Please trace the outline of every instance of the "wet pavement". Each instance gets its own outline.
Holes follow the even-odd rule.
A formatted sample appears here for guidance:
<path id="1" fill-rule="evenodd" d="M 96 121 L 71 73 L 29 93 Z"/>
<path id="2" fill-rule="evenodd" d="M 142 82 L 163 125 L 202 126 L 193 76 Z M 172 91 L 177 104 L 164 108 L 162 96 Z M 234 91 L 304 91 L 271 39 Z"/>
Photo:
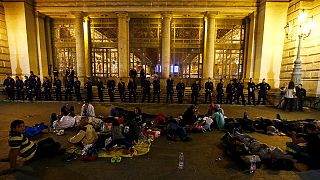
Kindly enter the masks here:
<path id="1" fill-rule="evenodd" d="M 110 158 L 100 158 L 96 161 L 88 162 L 77 160 L 70 162 L 65 162 L 63 156 L 57 156 L 51 159 L 47 158 L 31 163 L 24 163 L 19 161 L 20 166 L 15 173 L 3 176 L 0 176 L 0 179 L 69 179 L 139 179 L 248 179 L 320 179 L 320 171 L 315 170 L 302 172 L 294 171 L 276 171 L 267 169 L 263 166 L 253 174 L 249 174 L 247 169 L 241 166 L 228 156 L 224 154 L 220 139 L 224 133 L 219 131 L 215 131 L 202 134 L 190 134 L 192 142 L 173 142 L 169 141 L 163 136 L 153 142 L 151 148 L 150 152 L 146 155 L 130 158 L 123 158 L 121 163 L 117 164 L 110 164 Z M 1 111 L 0 116 L 1 123 L 0 130 L 0 158 L 6 157 L 9 149 L 7 143 L 8 132 L 11 121 L 15 119 L 23 119 L 27 125 L 33 125 L 40 122 L 49 123 L 51 112 L 59 112 L 63 103 L 59 102 L 42 102 L 26 103 L 22 102 L 18 103 L 0 102 L 0 107 Z M 248 112 L 250 117 L 262 116 L 274 119 L 277 113 L 281 114 L 283 118 L 295 120 L 298 119 L 315 118 L 320 119 L 320 112 L 306 109 L 306 112 L 284 112 L 273 107 L 259 106 L 250 106 L 222 105 L 227 117 L 242 117 L 244 110 Z M 139 106 L 144 113 L 155 114 L 161 113 L 176 116 L 184 111 L 189 105 L 169 104 L 122 104 L 94 103 L 97 115 L 107 115 L 110 109 L 115 106 L 119 106 L 133 110 L 133 106 Z M 284 150 L 285 142 L 290 141 L 290 138 L 283 136 L 269 136 L 257 133 L 251 133 L 254 137 L 263 142 L 273 146 L 278 146 Z M 66 139 L 74 134 L 68 132 L 62 136 L 58 136 L 45 132 L 38 138 L 41 139 L 50 136 L 61 143 L 65 148 L 70 146 Z M 179 152 L 183 152 L 185 160 L 184 169 L 180 171 L 177 169 Z M 81 103 L 69 102 L 76 108 L 76 114 L 80 112 Z M 205 113 L 208 105 L 200 104 L 199 109 L 201 115 Z M 7 163 L 0 163 L 0 170 L 9 167 Z M 221 160 L 216 161 L 217 158 L 221 158 Z"/>

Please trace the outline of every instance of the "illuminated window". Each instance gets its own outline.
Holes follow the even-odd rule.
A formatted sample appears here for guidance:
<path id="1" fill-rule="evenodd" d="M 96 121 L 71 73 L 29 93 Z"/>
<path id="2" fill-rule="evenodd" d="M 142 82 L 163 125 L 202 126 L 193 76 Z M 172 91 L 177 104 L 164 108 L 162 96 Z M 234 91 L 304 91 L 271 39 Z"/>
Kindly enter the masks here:
<path id="1" fill-rule="evenodd" d="M 119 75 L 119 67 L 118 56 L 118 52 L 116 48 L 95 48 L 93 49 L 92 50 L 92 68 L 93 76 L 96 77 L 118 77 Z"/>
<path id="2" fill-rule="evenodd" d="M 203 47 L 203 27 L 204 23 L 203 19 L 199 18 L 178 18 L 172 20 L 171 29 L 171 42 L 172 46 L 171 51 L 171 64 L 175 66 L 176 71 L 172 71 L 171 74 L 185 78 L 201 78 L 202 76 Z"/>
<path id="3" fill-rule="evenodd" d="M 72 67 L 75 71 L 76 74 L 77 72 L 77 67 L 76 69 L 77 64 L 76 59 L 76 45 L 74 26 L 73 19 L 54 19 L 53 22 L 53 34 L 52 39 L 53 37 L 54 55 L 54 66 L 58 68 L 61 76 L 65 76 L 66 68 L 68 67 Z"/>
<path id="4" fill-rule="evenodd" d="M 215 78 L 225 78 L 230 79 L 235 77 L 236 78 L 241 79 L 243 75 L 244 48 L 244 42 L 245 26 L 241 20 L 217 20 L 217 32 L 215 46 L 215 65 L 214 72 Z"/>

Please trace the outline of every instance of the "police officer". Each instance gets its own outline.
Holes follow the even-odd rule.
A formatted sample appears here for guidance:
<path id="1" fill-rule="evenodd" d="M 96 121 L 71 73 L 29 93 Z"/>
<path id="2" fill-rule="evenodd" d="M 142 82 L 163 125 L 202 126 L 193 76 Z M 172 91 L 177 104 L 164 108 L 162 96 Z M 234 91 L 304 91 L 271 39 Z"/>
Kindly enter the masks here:
<path id="1" fill-rule="evenodd" d="M 118 83 L 118 89 L 120 96 L 121 103 L 122 102 L 126 102 L 125 92 L 126 86 L 124 81 L 120 78 L 120 81 Z"/>
<path id="2" fill-rule="evenodd" d="M 237 100 L 237 104 L 241 103 L 239 102 L 240 96 L 242 100 L 242 105 L 245 105 L 245 100 L 243 91 L 244 89 L 244 85 L 242 81 L 240 80 L 239 82 L 237 79 L 236 84 L 237 98 L 236 96 Z"/>
<path id="3" fill-rule="evenodd" d="M 34 89 L 36 100 L 40 100 L 42 99 L 41 86 L 42 85 L 39 77 L 37 76 L 33 76 L 35 77 L 34 84 L 35 82 L 34 87 Z"/>
<path id="4" fill-rule="evenodd" d="M 200 94 L 199 94 L 201 89 L 201 85 L 199 84 L 199 80 L 196 80 L 196 82 L 192 84 L 191 88 L 192 92 L 191 97 L 191 103 L 193 104 L 197 104 L 197 100 Z"/>
<path id="5" fill-rule="evenodd" d="M 75 75 L 75 71 L 74 71 L 73 67 L 70 67 L 70 71 L 69 69 L 70 73 L 69 76 L 71 81 L 74 82 Z"/>
<path id="6" fill-rule="evenodd" d="M 173 80 L 171 75 L 169 75 L 169 79 L 167 79 L 167 94 L 166 103 L 168 103 L 169 97 L 170 95 L 170 100 L 172 104 L 173 102 L 173 94 L 174 92 L 173 88 L 174 84 L 174 80 Z"/>
<path id="7" fill-rule="evenodd" d="M 46 77 L 45 76 L 42 86 L 44 89 L 45 100 L 48 101 L 46 100 L 51 100 L 51 92 L 52 84 L 50 80 Z"/>
<path id="8" fill-rule="evenodd" d="M 216 88 L 217 94 L 217 104 L 222 104 L 222 100 L 224 95 L 223 84 L 223 79 L 221 78 L 219 83 L 218 83 Z"/>
<path id="9" fill-rule="evenodd" d="M 36 77 L 33 72 L 34 71 L 30 71 L 30 75 L 28 79 L 28 97 L 30 101 L 33 101 L 34 95 L 33 97 L 33 92 L 37 93 L 34 91 L 36 91 L 36 87 L 37 83 L 36 80 L 35 76 Z"/>
<path id="10" fill-rule="evenodd" d="M 234 92 L 234 87 L 233 80 L 230 80 L 230 83 L 227 85 L 226 90 L 227 95 L 226 99 L 226 103 L 232 104 Z"/>
<path id="11" fill-rule="evenodd" d="M 134 78 L 130 78 L 129 82 L 127 87 L 129 92 L 129 102 L 132 102 L 132 96 L 134 100 L 134 103 L 136 103 L 136 92 L 137 86 L 133 79 Z"/>
<path id="12" fill-rule="evenodd" d="M 15 79 L 16 79 L 15 83 L 16 93 L 16 99 L 19 100 L 23 99 L 24 101 L 24 97 L 22 97 L 23 85 L 23 81 L 18 77 L 20 76 L 16 76 Z"/>
<path id="13" fill-rule="evenodd" d="M 53 73 L 54 77 L 54 81 L 55 80 L 57 79 L 59 75 L 59 72 L 57 68 L 58 67 L 54 67 Z"/>
<path id="14" fill-rule="evenodd" d="M 150 77 L 148 77 L 148 78 L 144 80 L 143 87 L 142 86 L 143 91 L 143 95 L 141 103 L 143 103 L 145 99 L 146 96 L 148 96 L 148 103 L 150 103 L 150 95 L 151 97 L 150 90 L 151 83 L 150 81 Z"/>
<path id="15" fill-rule="evenodd" d="M 214 86 L 212 80 L 211 82 L 211 78 L 209 77 L 207 82 L 205 84 L 205 104 L 207 103 L 207 99 L 209 96 L 209 102 L 213 101 L 212 100 L 212 95 Z"/>
<path id="16" fill-rule="evenodd" d="M 299 84 L 296 88 L 296 93 L 298 104 L 298 109 L 299 111 L 303 111 L 303 108 L 304 100 L 306 97 L 306 91 L 303 87 L 302 89 L 302 84 Z"/>
<path id="17" fill-rule="evenodd" d="M 24 81 L 24 89 L 23 94 L 26 93 L 27 97 L 27 99 L 31 101 L 33 100 L 32 91 L 32 86 L 28 76 L 24 76 L 25 80 Z"/>
<path id="18" fill-rule="evenodd" d="M 180 81 L 176 86 L 177 95 L 178 99 L 178 103 L 181 104 L 183 103 L 184 92 L 185 90 L 185 85 L 182 81 L 182 79 L 180 79 Z"/>
<path id="19" fill-rule="evenodd" d="M 137 71 L 135 69 L 131 69 L 129 73 L 130 78 L 134 79 L 133 80 L 133 82 L 136 82 L 135 79 L 137 75 Z"/>
<path id="20" fill-rule="evenodd" d="M 74 86 L 72 81 L 71 80 L 69 76 L 67 80 L 65 83 L 65 101 L 70 100 L 68 101 L 72 101 L 73 86 Z"/>
<path id="21" fill-rule="evenodd" d="M 152 101 L 154 104 L 155 100 L 155 99 L 157 95 L 158 103 L 160 103 L 160 81 L 159 77 L 155 77 L 154 81 L 153 82 L 153 101 Z"/>
<path id="22" fill-rule="evenodd" d="M 78 101 L 82 101 L 81 93 L 80 89 L 81 87 L 81 83 L 79 79 L 77 78 L 79 77 L 75 77 L 74 85 L 75 93 L 77 100 Z"/>
<path id="23" fill-rule="evenodd" d="M 85 83 L 84 87 L 86 90 L 87 96 L 87 100 L 90 102 L 92 102 L 93 98 L 92 91 L 92 83 L 90 78 L 87 78 L 87 82 Z"/>
<path id="24" fill-rule="evenodd" d="M 56 101 L 61 101 L 62 99 L 62 93 L 61 91 L 62 87 L 62 83 L 60 79 L 58 78 L 60 77 L 56 77 L 55 82 L 54 80 L 55 91 L 56 97 Z"/>
<path id="25" fill-rule="evenodd" d="M 13 78 L 8 74 L 7 73 L 7 78 L 5 79 L 3 84 L 5 88 L 5 90 L 9 99 L 10 100 L 14 100 L 14 91 L 15 83 Z"/>
<path id="26" fill-rule="evenodd" d="M 247 82 L 248 88 L 248 104 L 251 105 L 251 99 L 252 97 L 253 105 L 256 105 L 255 100 L 255 94 L 256 86 L 254 82 L 253 83 L 252 78 L 250 78 L 248 84 Z"/>
<path id="27" fill-rule="evenodd" d="M 140 80 L 141 86 L 143 86 L 146 78 L 146 74 L 143 68 L 140 70 Z"/>
<path id="28" fill-rule="evenodd" d="M 98 83 L 97 81 L 96 85 L 98 89 L 98 91 L 99 101 L 101 102 L 105 101 L 103 99 L 103 91 L 105 88 L 103 82 L 102 83 L 101 78 L 98 78 Z"/>
<path id="29" fill-rule="evenodd" d="M 114 96 L 115 86 L 116 84 L 114 80 L 110 78 L 107 82 L 108 93 L 110 98 L 110 102 L 114 102 Z"/>
<path id="30" fill-rule="evenodd" d="M 258 94 L 258 103 L 257 103 L 259 106 L 262 97 L 263 100 L 262 105 L 265 105 L 265 102 L 267 98 L 267 91 L 271 89 L 271 87 L 267 82 L 266 84 L 265 79 L 263 79 L 262 82 L 257 85 L 256 86 L 259 91 Z"/>

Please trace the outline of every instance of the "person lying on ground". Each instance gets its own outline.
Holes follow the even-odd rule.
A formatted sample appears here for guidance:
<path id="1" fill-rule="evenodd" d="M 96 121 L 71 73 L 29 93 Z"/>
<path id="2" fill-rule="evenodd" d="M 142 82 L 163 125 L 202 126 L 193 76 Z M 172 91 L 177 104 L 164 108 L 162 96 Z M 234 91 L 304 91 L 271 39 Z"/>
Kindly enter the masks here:
<path id="1" fill-rule="evenodd" d="M 126 140 L 122 133 L 122 130 L 118 121 L 116 118 L 114 118 L 111 129 L 112 139 L 112 141 L 108 144 L 107 144 L 105 148 L 106 150 L 110 150 L 114 145 L 123 145 L 125 146 L 128 153 L 131 153 L 132 145 L 131 143 Z"/>
<path id="2" fill-rule="evenodd" d="M 71 115 L 66 113 L 68 112 L 64 112 L 63 116 L 59 120 L 55 120 L 52 124 L 53 129 L 56 130 L 63 130 L 68 128 L 76 126 L 75 125 L 75 118 L 71 116 L 69 116 Z"/>
<path id="3" fill-rule="evenodd" d="M 6 161 L 10 163 L 10 169 L 6 169 L 0 172 L 0 175 L 10 173 L 14 171 L 17 166 L 17 160 L 18 156 L 26 160 L 37 160 L 41 158 L 48 157 L 50 157 L 61 153 L 60 149 L 61 145 L 60 143 L 56 142 L 51 138 L 47 138 L 41 141 L 40 141 L 36 144 L 32 141 L 30 141 L 25 135 L 24 137 L 25 127 L 24 121 L 20 120 L 15 120 L 11 122 L 8 142 L 10 149 L 9 153 L 8 158 L 3 159 L 1 160 L 2 162 Z"/>
<path id="4" fill-rule="evenodd" d="M 297 137 L 297 136 L 296 132 L 292 131 L 292 142 L 289 142 L 286 144 L 288 148 L 295 150 L 297 154 L 305 158 L 302 159 L 305 159 L 307 155 L 307 165 L 310 169 L 319 169 L 320 167 L 320 153 L 319 155 L 320 149 L 320 134 L 318 130 L 317 129 L 316 125 L 312 124 L 309 123 L 304 126 L 305 131 L 306 129 L 306 134 L 301 137 Z M 306 143 L 306 146 L 301 146 L 302 143 Z"/>
<path id="5" fill-rule="evenodd" d="M 89 103 L 90 102 L 86 99 L 85 99 L 81 109 L 81 116 L 84 116 L 95 117 L 95 111 L 93 105 Z"/>
<path id="6" fill-rule="evenodd" d="M 192 140 L 187 136 L 186 130 L 181 126 L 180 127 L 179 121 L 180 123 L 180 118 L 172 118 L 166 122 L 167 124 L 167 128 L 166 135 L 168 140 L 173 140 L 174 142 L 177 135 L 179 137 L 181 141 L 188 141 Z"/>
<path id="7" fill-rule="evenodd" d="M 67 104 L 65 105 L 61 108 L 61 110 L 60 115 L 63 116 L 65 114 L 67 114 L 73 117 L 75 116 L 74 110 L 74 106 Z"/>

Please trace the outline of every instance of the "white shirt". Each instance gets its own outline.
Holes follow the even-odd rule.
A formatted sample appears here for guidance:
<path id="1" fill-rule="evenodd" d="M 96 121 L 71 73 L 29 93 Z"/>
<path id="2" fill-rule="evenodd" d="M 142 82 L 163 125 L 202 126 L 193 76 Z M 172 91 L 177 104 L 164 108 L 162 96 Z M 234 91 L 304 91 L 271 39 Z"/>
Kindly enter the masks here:
<path id="1" fill-rule="evenodd" d="M 81 109 L 81 116 L 88 116 L 95 117 L 95 111 L 93 105 L 89 104 L 86 106 L 86 104 L 83 104 L 82 108 Z"/>
<path id="2" fill-rule="evenodd" d="M 57 130 L 65 129 L 71 127 L 73 127 L 75 124 L 75 118 L 71 116 L 66 115 L 68 116 L 64 116 L 59 120 L 54 121 L 53 124 L 54 129 L 59 129 Z"/>

